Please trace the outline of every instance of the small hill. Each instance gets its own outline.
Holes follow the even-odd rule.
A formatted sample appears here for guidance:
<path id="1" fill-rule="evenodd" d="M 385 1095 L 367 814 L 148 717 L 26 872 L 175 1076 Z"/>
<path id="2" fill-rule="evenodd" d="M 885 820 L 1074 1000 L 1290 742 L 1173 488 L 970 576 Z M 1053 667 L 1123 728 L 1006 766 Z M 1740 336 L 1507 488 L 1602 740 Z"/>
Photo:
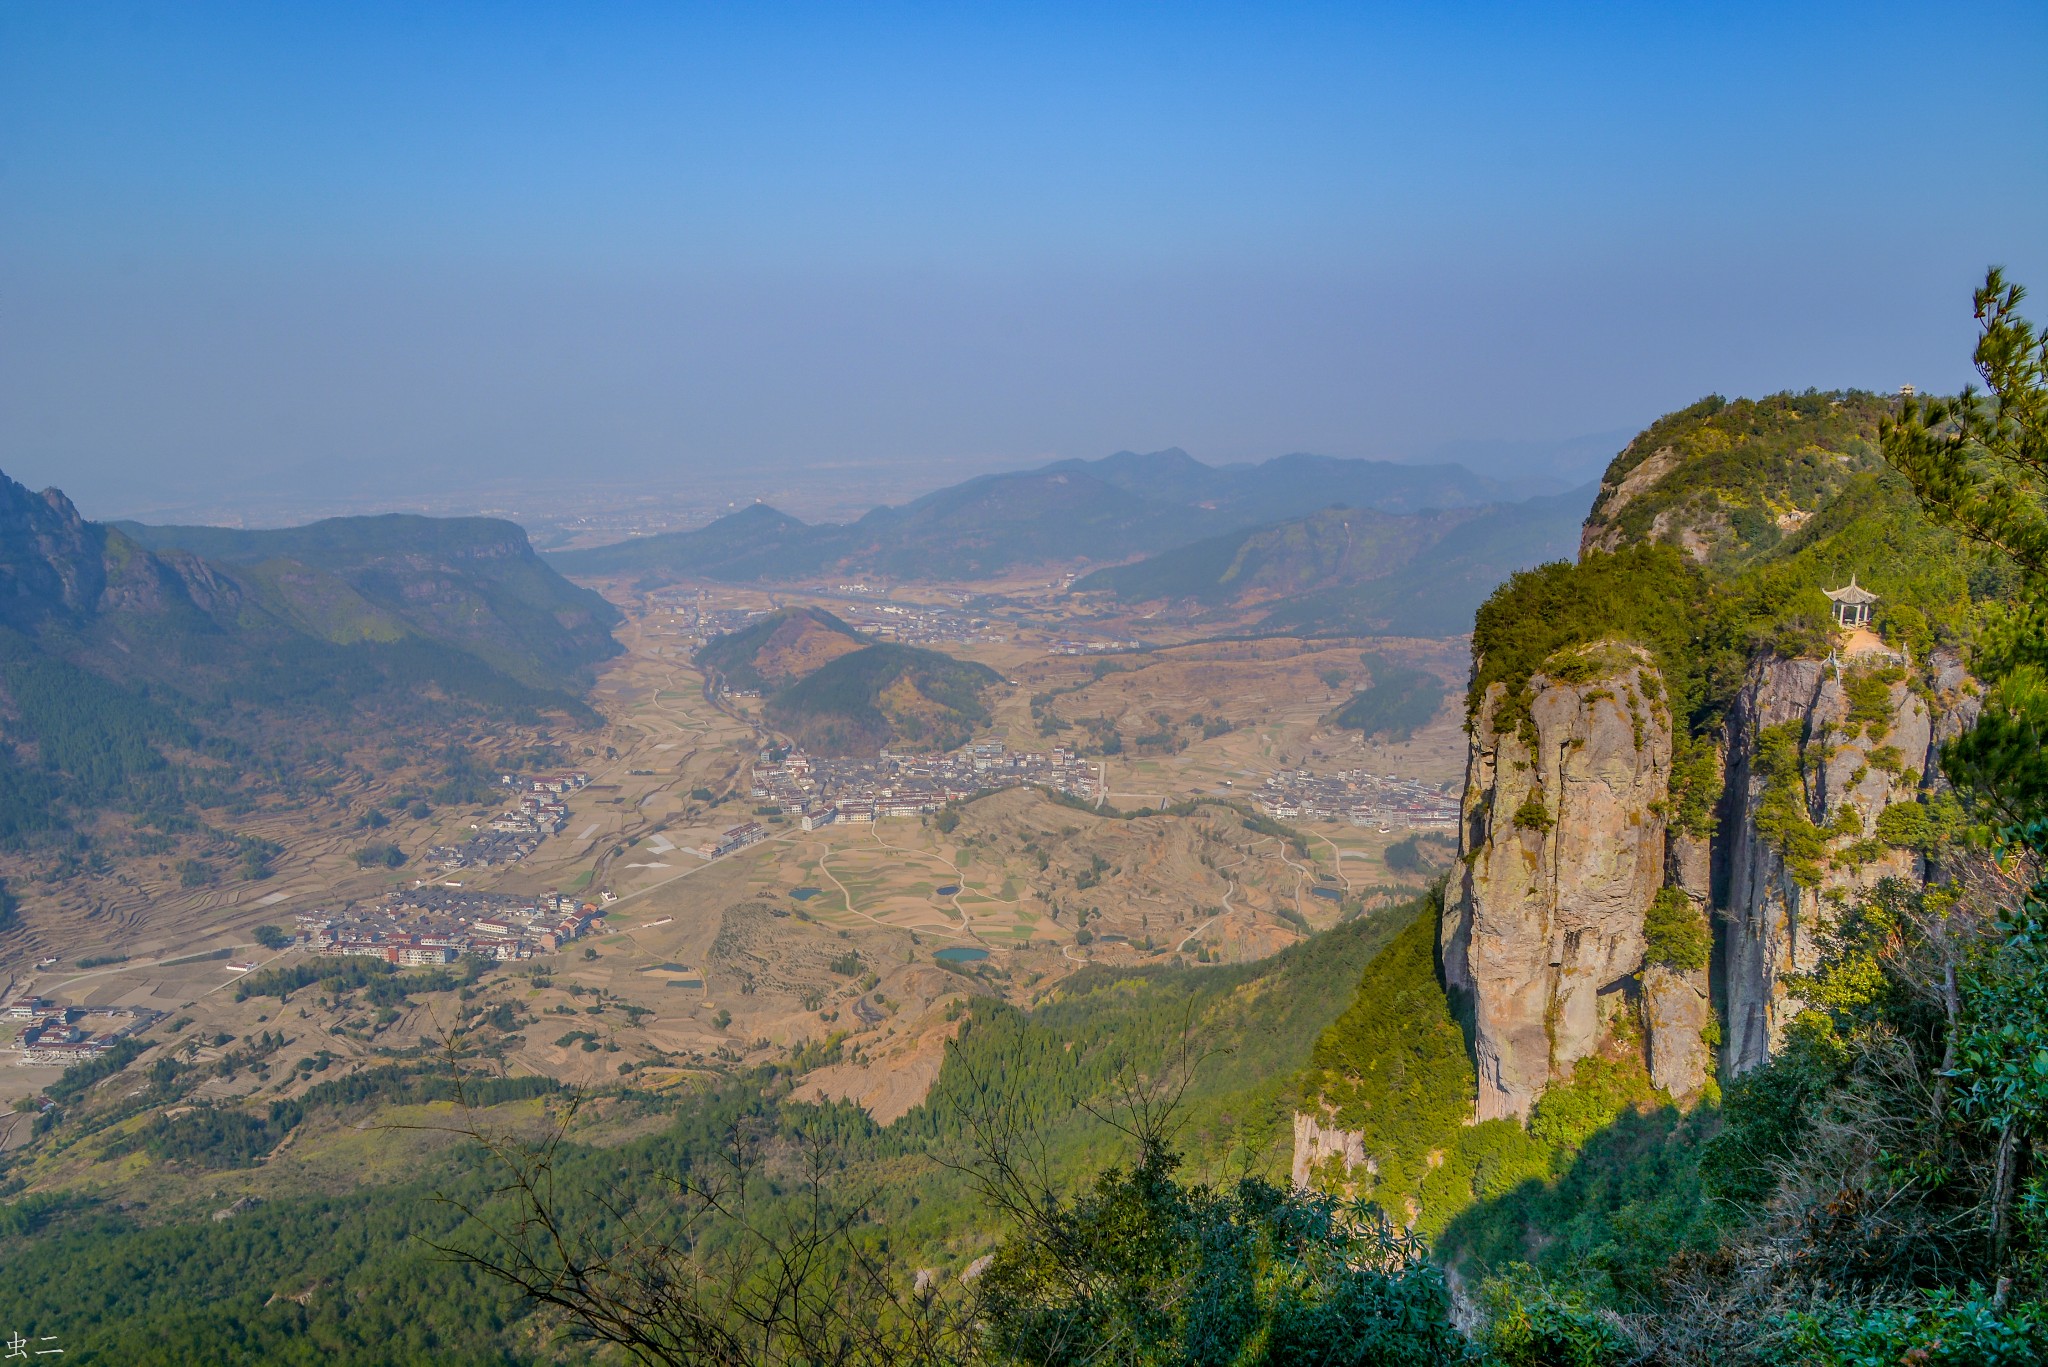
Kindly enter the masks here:
<path id="1" fill-rule="evenodd" d="M 1354 695 L 1331 719 L 1341 728 L 1360 731 L 1367 738 L 1383 737 L 1404 742 L 1434 717 L 1450 690 L 1435 675 L 1400 662 L 1373 655 L 1366 658 L 1371 674 L 1370 686 Z"/>
<path id="2" fill-rule="evenodd" d="M 775 611 L 739 630 L 714 639 L 697 652 L 694 660 L 701 667 L 722 677 L 729 687 L 771 693 L 796 682 L 843 655 L 862 649 L 867 639 L 832 613 L 816 607 Z"/>
<path id="3" fill-rule="evenodd" d="M 781 609 L 704 645 L 694 657 L 697 664 L 732 688 L 758 690 L 765 696 L 765 719 L 811 753 L 836 756 L 867 756 L 891 745 L 943 751 L 962 745 L 989 715 L 981 700 L 982 690 L 1001 679 L 992 669 L 935 651 L 872 641 L 823 608 Z"/>
<path id="4" fill-rule="evenodd" d="M 767 700 L 765 717 L 805 749 L 817 754 L 843 756 L 870 755 L 889 745 L 925 750 L 949 750 L 967 742 L 975 726 L 990 717 L 980 698 L 985 688 L 1001 679 L 992 669 L 933 651 L 884 642 L 843 654 Z"/>

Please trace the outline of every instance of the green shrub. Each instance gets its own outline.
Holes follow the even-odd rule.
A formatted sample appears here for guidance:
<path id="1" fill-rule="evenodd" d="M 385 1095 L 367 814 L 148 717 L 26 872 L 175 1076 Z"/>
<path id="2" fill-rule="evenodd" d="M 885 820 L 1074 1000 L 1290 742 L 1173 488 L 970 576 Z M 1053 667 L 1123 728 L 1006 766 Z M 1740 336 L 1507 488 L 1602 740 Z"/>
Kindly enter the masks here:
<path id="1" fill-rule="evenodd" d="M 1717 825 L 1715 810 L 1722 796 L 1724 773 L 1721 754 L 1712 739 L 1691 737 L 1681 734 L 1674 739 L 1666 808 L 1666 815 L 1672 828 L 1696 839 L 1706 839 L 1712 836 Z"/>
<path id="2" fill-rule="evenodd" d="M 1640 1352 L 1612 1315 L 1595 1307 L 1586 1291 L 1548 1282 L 1526 1265 L 1518 1265 L 1483 1284 L 1481 1294 L 1488 1315 L 1480 1337 L 1491 1361 L 1506 1367 L 1608 1367 L 1637 1361 Z"/>
<path id="3" fill-rule="evenodd" d="M 1811 819 L 1806 804 L 1800 752 L 1800 725 L 1794 721 L 1763 728 L 1758 734 L 1752 768 L 1764 780 L 1764 789 L 1757 806 L 1754 821 L 1757 832 L 1780 857 L 1797 883 L 1806 888 L 1817 888 L 1821 880 L 1820 860 L 1825 857 L 1827 836 Z"/>
<path id="4" fill-rule="evenodd" d="M 1996 1307 L 1978 1292 L 1966 1297 L 1951 1290 L 1934 1290 L 1908 1301 L 1873 1308 L 1845 1305 L 1814 1312 L 1793 1313 L 1780 1322 L 1782 1338 L 1773 1362 L 1802 1367 L 1892 1367 L 1906 1362 L 1923 1367 L 2030 1367 L 2048 1358 L 2048 1322 L 2039 1306 Z"/>
<path id="5" fill-rule="evenodd" d="M 1927 809 L 1917 802 L 1891 803 L 1880 813 L 1876 825 L 1876 837 L 1885 843 L 1899 848 L 1924 849 L 1929 844 L 1932 834 L 1932 826 Z"/>
<path id="6" fill-rule="evenodd" d="M 1706 917 L 1680 888 L 1668 887 L 1659 890 L 1645 916 L 1646 961 L 1683 972 L 1697 971 L 1707 967 L 1712 951 L 1712 931 Z"/>
<path id="7" fill-rule="evenodd" d="M 1653 1102 L 1656 1095 L 1639 1056 L 1632 1056 L 1625 1062 L 1595 1056 L 1579 1059 L 1568 1082 L 1554 1082 L 1536 1103 L 1530 1118 L 1530 1135 L 1539 1143 L 1559 1153 L 1573 1153 L 1625 1111 Z"/>
<path id="8" fill-rule="evenodd" d="M 380 867 L 395 868 L 403 865 L 407 861 L 404 852 L 392 843 L 375 843 L 355 850 L 353 857 L 358 866 L 366 868 Z"/>
<path id="9" fill-rule="evenodd" d="M 1512 819 L 1514 826 L 1546 835 L 1554 826 L 1554 819 L 1546 805 L 1540 790 L 1533 790 L 1516 809 Z"/>

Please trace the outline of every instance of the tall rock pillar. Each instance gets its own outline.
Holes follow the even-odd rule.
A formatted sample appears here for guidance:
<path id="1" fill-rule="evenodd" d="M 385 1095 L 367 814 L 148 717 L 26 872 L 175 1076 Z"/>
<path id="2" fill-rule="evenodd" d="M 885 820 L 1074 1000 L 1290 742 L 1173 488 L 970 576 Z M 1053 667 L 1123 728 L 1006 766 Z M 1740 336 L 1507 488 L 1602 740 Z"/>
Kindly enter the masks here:
<path id="1" fill-rule="evenodd" d="M 1528 721 L 1501 729 L 1495 721 L 1508 695 L 1498 684 L 1486 696 L 1472 726 L 1460 843 L 1461 873 L 1446 910 L 1442 947 L 1447 980 L 1471 1005 L 1479 1086 L 1477 1119 L 1524 1118 L 1546 1086 L 1599 1046 L 1606 1016 L 1623 1005 L 1644 959 L 1643 915 L 1664 879 L 1664 818 L 1673 738 L 1661 681 L 1643 651 L 1603 643 L 1572 653 L 1532 679 Z"/>

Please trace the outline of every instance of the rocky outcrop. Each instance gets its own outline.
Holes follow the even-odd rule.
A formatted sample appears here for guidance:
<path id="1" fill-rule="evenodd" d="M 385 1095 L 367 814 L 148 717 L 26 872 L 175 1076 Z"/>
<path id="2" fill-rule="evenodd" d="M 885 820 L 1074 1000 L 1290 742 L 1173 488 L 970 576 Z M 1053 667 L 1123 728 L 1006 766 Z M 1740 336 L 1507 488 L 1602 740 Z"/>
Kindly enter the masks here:
<path id="1" fill-rule="evenodd" d="M 1705 970 L 1678 971 L 1660 964 L 1650 964 L 1644 970 L 1642 981 L 1646 1060 L 1653 1086 L 1678 1098 L 1698 1094 L 1713 1074 L 1714 1060 L 1708 1036 L 1715 1022 Z"/>
<path id="2" fill-rule="evenodd" d="M 1460 881 L 1444 919 L 1445 980 L 1470 1001 L 1479 1089 L 1477 1118 L 1524 1117 L 1545 1088 L 1602 1043 L 1605 1022 L 1636 997 L 1652 1083 L 1678 1097 L 1696 1094 L 1719 1069 L 1732 1076 L 1767 1060 L 1802 1007 L 1792 983 L 1815 966 L 1836 908 L 1888 878 L 1919 875 L 1919 855 L 1879 837 L 1885 809 L 1917 800 L 1936 772 L 1940 747 L 1973 722 L 1976 694 L 1957 660 L 1944 652 L 1917 671 L 1883 648 L 1846 660 L 1764 658 L 1755 663 L 1731 710 L 1718 753 L 1725 797 L 1713 839 L 1665 828 L 1672 740 L 1657 673 L 1642 653 L 1609 645 L 1565 656 L 1531 681 L 1528 717 L 1503 728 L 1506 688 L 1496 684 L 1474 719 L 1468 764 Z M 1661 887 L 1674 887 L 1719 926 L 1718 985 L 1705 970 L 1645 962 L 1644 913 Z"/>
<path id="3" fill-rule="evenodd" d="M 1577 652 L 1530 681 L 1527 719 L 1498 725 L 1510 697 L 1502 684 L 1492 687 L 1473 722 L 1460 845 L 1462 875 L 1444 918 L 1442 950 L 1447 983 L 1471 1004 L 1478 1078 L 1477 1119 L 1523 1118 L 1548 1084 L 1599 1047 L 1606 1021 L 1629 1004 L 1644 957 L 1643 915 L 1664 880 L 1664 823 L 1672 740 L 1662 686 L 1646 655 L 1632 648 L 1606 645 Z"/>
<path id="4" fill-rule="evenodd" d="M 84 520 L 63 493 L 51 488 L 36 494 L 0 473 L 0 624 L 31 632 L 49 619 L 83 619 L 93 609 L 105 582 L 102 529 Z"/>
<path id="5" fill-rule="evenodd" d="M 1315 1169 L 1331 1158 L 1340 1159 L 1345 1173 L 1361 1168 L 1371 1172 L 1376 1168 L 1364 1149 L 1364 1138 L 1361 1134 L 1324 1123 L 1325 1117 L 1297 1111 L 1293 1121 L 1292 1180 L 1295 1186 L 1305 1188 L 1309 1186 Z"/>
<path id="6" fill-rule="evenodd" d="M 1613 552 L 1623 543 L 1621 529 L 1613 520 L 1636 496 L 1653 487 L 1681 464 L 1679 452 L 1670 446 L 1659 447 L 1617 479 L 1616 468 L 1624 465 L 1632 455 L 1637 443 L 1632 443 L 1615 461 L 1603 479 L 1593 510 L 1581 531 L 1580 558 L 1594 551 Z"/>

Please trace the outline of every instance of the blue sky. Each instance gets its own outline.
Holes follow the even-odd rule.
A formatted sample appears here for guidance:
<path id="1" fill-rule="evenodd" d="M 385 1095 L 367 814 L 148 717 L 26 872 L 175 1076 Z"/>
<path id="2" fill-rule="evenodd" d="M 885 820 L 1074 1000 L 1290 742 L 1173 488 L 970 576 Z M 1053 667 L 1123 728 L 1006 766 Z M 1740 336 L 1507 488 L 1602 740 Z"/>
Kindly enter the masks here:
<path id="1" fill-rule="evenodd" d="M 1177 444 L 1213 461 L 1307 451 L 1420 458 L 1448 443 L 1542 441 L 1633 426 L 1704 393 L 1838 385 L 1952 387 L 1967 378 L 1968 290 L 1990 261 L 2048 286 L 2048 6 L 1683 5 L 106 5 L 0 2 L 0 468 L 35 484 L 58 482 L 104 513 L 159 490 L 463 481 L 564 469 L 676 483 L 732 468 L 857 460 L 980 465 Z"/>

